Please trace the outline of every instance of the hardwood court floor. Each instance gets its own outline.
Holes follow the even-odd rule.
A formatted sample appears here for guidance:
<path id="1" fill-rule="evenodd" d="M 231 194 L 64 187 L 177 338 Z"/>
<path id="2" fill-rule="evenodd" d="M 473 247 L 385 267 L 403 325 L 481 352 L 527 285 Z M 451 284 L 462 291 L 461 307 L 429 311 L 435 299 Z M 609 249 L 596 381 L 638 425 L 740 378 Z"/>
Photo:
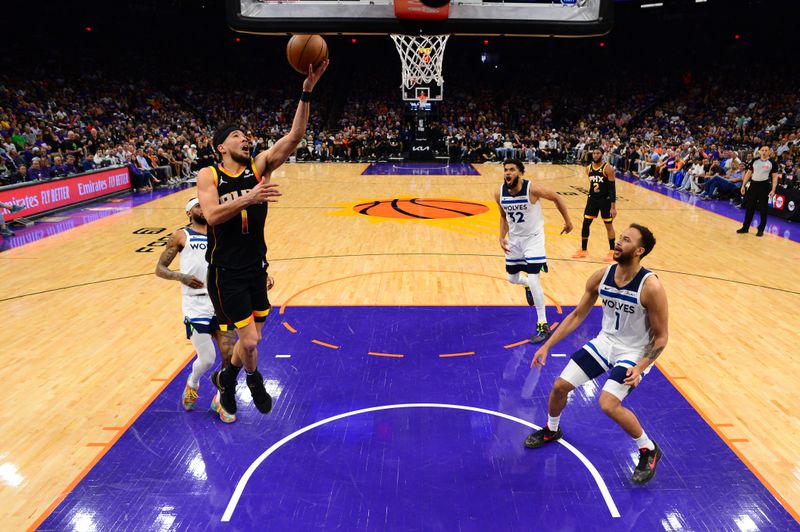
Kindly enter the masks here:
<path id="1" fill-rule="evenodd" d="M 9 529 L 27 528 L 58 502 L 192 356 L 191 344 L 182 336 L 179 286 L 151 275 L 161 248 L 150 245 L 184 223 L 183 205 L 195 190 L 187 190 L 0 254 L 0 309 L 5 319 L 6 407 L 0 415 L 0 495 L 4 500 L 2 516 Z M 657 271 L 667 290 L 670 304 L 670 342 L 658 366 L 730 446 L 796 517 L 800 506 L 800 409 L 795 398 L 800 382 L 800 363 L 794 355 L 797 341 L 797 310 L 800 306 L 800 245 L 781 238 L 734 234 L 740 223 L 626 183 L 619 182 L 617 231 L 634 221 L 652 228 L 659 242 L 644 264 Z M 277 309 L 281 305 L 524 305 L 521 289 L 505 282 L 502 253 L 497 243 L 498 213 L 491 196 L 503 177 L 500 165 L 477 166 L 480 176 L 360 175 L 367 165 L 288 165 L 275 174 L 285 196 L 271 208 L 267 229 L 271 273 L 278 281 L 270 297 Z M 551 204 L 545 204 L 549 272 L 542 281 L 551 304 L 575 305 L 591 272 L 605 266 L 605 229 L 594 224 L 588 261 L 570 259 L 578 245 L 586 182 L 578 167 L 541 165 L 529 168 L 529 177 L 565 195 L 575 227 L 572 235 L 560 236 L 560 217 Z M 434 220 L 383 218 L 356 213 L 355 205 L 399 198 L 440 198 L 486 204 L 489 211 L 474 216 Z M 140 228 L 165 228 L 158 234 L 136 234 Z"/>

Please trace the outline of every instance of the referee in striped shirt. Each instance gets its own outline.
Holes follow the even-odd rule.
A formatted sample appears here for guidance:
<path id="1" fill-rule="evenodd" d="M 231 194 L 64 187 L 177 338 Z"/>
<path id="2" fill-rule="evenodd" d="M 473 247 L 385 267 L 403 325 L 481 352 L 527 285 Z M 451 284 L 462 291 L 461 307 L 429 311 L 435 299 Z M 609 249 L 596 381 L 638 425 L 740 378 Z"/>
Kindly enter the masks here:
<path id="1" fill-rule="evenodd" d="M 768 199 L 774 197 L 779 177 L 779 168 L 777 162 L 770 158 L 771 149 L 767 146 L 762 146 L 759 151 L 760 158 L 754 160 L 750 163 L 743 179 L 741 190 L 742 195 L 745 196 L 746 210 L 743 226 L 735 232 L 742 234 L 748 233 L 757 205 L 759 209 L 760 219 L 756 236 L 763 236 L 766 226 L 768 207 Z M 745 189 L 748 182 L 751 182 L 749 190 Z"/>

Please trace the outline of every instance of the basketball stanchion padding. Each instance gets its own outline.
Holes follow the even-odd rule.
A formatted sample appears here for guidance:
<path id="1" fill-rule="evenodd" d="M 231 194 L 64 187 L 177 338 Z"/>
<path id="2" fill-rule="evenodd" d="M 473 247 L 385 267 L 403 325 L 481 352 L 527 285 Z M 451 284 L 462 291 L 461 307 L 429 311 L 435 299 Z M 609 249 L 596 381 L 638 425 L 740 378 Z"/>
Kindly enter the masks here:
<path id="1" fill-rule="evenodd" d="M 440 21 L 448 19 L 450 12 L 449 7 L 449 0 L 394 0 L 395 15 L 398 19 L 432 21 Z"/>

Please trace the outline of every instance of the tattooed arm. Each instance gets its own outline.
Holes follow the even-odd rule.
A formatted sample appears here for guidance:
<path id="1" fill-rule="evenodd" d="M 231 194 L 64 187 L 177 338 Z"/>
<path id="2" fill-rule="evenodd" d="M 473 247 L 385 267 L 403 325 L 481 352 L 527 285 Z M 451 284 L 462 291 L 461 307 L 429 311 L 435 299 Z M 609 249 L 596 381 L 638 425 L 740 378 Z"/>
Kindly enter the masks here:
<path id="1" fill-rule="evenodd" d="M 171 235 L 166 247 L 159 258 L 155 271 L 155 275 L 161 278 L 169 280 L 177 280 L 186 285 L 192 288 L 202 288 L 205 284 L 200 280 L 193 276 L 176 271 L 169 270 L 169 267 L 179 252 L 183 250 L 186 242 L 186 233 L 182 230 L 177 230 Z"/>
<path id="2" fill-rule="evenodd" d="M 635 387 L 640 381 L 641 373 L 657 359 L 667 345 L 668 339 L 668 306 L 666 293 L 659 279 L 654 275 L 646 278 L 641 297 L 642 305 L 647 309 L 652 339 L 646 347 L 643 358 L 633 367 L 628 369 L 624 383 Z"/>

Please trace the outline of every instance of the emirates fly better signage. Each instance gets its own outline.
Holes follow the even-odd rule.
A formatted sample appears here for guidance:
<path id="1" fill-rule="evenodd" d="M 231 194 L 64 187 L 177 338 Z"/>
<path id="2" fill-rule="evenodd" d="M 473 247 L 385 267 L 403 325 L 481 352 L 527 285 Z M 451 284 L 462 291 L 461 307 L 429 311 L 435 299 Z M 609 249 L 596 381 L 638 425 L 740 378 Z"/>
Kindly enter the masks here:
<path id="1" fill-rule="evenodd" d="M 121 167 L 68 178 L 58 179 L 0 191 L 0 202 L 17 204 L 25 206 L 24 210 L 11 214 L 8 210 L 3 209 L 4 216 L 7 222 L 20 217 L 26 217 L 118 192 L 130 188 L 130 179 L 128 167 Z"/>

